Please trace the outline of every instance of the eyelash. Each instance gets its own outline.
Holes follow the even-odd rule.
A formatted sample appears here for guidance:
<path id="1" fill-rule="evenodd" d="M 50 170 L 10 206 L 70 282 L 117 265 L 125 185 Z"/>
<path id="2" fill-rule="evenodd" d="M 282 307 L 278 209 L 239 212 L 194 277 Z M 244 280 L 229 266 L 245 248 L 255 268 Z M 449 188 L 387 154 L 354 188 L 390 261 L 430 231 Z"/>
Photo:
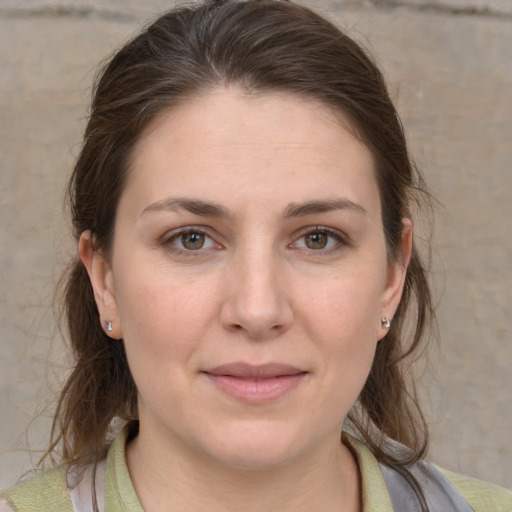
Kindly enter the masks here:
<path id="1" fill-rule="evenodd" d="M 166 248 L 169 251 L 175 254 L 191 256 L 196 257 L 204 255 L 204 251 L 213 247 L 208 247 L 204 250 L 202 246 L 196 250 L 181 248 L 173 244 L 173 242 L 178 240 L 185 235 L 201 235 L 217 248 L 221 248 L 221 245 L 215 242 L 205 229 L 199 227 L 190 226 L 174 232 L 167 235 L 162 238 L 162 243 Z"/>
<path id="2" fill-rule="evenodd" d="M 200 227 L 189 226 L 174 232 L 167 235 L 162 238 L 162 243 L 169 251 L 179 255 L 184 255 L 196 257 L 204 255 L 205 251 L 213 248 L 217 249 L 222 248 L 208 233 L 206 230 Z M 303 229 L 300 233 L 288 247 L 304 251 L 310 254 L 328 254 L 341 248 L 348 245 L 347 237 L 332 229 L 320 226 L 316 226 L 313 228 L 309 227 Z M 305 247 L 301 248 L 297 246 L 298 241 L 305 240 L 305 237 L 316 234 L 325 235 L 329 238 L 334 240 L 334 244 L 327 248 L 323 247 L 315 249 Z M 201 247 L 196 250 L 181 248 L 172 243 L 187 235 L 200 235 L 204 236 L 210 246 L 205 248 Z"/>
<path id="3" fill-rule="evenodd" d="M 300 249 L 312 254 L 318 255 L 321 254 L 328 254 L 349 245 L 347 238 L 341 233 L 332 229 L 321 226 L 315 226 L 313 229 L 309 228 L 304 229 L 291 245 L 292 247 L 296 245 L 298 241 L 303 240 L 308 236 L 318 234 L 325 235 L 329 238 L 335 240 L 331 247 L 314 249 L 305 247 Z M 329 244 L 328 240 L 327 244 Z"/>

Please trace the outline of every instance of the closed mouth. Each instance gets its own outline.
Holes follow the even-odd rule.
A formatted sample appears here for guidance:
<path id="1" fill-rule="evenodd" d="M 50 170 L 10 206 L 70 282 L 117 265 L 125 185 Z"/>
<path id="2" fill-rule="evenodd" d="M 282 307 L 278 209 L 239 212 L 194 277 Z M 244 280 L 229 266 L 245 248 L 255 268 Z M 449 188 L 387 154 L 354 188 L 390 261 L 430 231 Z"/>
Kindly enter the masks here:
<path id="1" fill-rule="evenodd" d="M 252 365 L 245 363 L 231 363 L 221 365 L 203 372 L 216 387 L 224 393 L 237 400 L 251 404 L 260 404 L 273 401 L 289 393 L 299 385 L 308 372 L 287 364 L 275 363 L 260 365 Z"/>

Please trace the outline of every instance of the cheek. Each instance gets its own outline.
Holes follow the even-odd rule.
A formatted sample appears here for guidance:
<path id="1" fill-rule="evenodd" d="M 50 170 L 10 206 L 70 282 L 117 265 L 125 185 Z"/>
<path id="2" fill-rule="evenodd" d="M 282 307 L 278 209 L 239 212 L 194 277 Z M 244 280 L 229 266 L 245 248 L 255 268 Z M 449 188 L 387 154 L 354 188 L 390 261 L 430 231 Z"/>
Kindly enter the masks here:
<path id="1" fill-rule="evenodd" d="M 341 272 L 323 281 L 321 286 L 312 285 L 308 286 L 299 307 L 304 311 L 303 317 L 308 319 L 309 328 L 323 331 L 322 337 L 340 336 L 348 341 L 358 344 L 369 336 L 376 342 L 377 331 L 384 285 L 384 280 L 381 274 L 345 273 Z"/>
<path id="2" fill-rule="evenodd" d="M 156 370 L 166 372 L 171 367 L 177 367 L 185 361 L 189 360 L 194 350 L 200 343 L 215 313 L 214 303 L 211 299 L 212 291 L 205 283 L 192 280 L 185 281 L 167 276 L 164 272 L 156 272 L 152 275 L 132 271 L 127 275 L 120 275 L 116 289 L 118 300 L 119 316 L 129 360 L 135 374 L 137 366 L 152 365 L 152 372 Z"/>
<path id="3" fill-rule="evenodd" d="M 302 305 L 309 311 L 301 316 L 306 320 L 307 335 L 313 341 L 320 356 L 321 366 L 318 371 L 325 376 L 324 384 L 330 391 L 328 400 L 338 404 L 339 410 L 348 411 L 356 399 L 365 383 L 373 361 L 377 344 L 381 294 L 380 281 L 372 278 L 365 281 L 361 275 L 359 279 L 332 278 L 330 286 L 325 288 L 323 293 L 314 295 L 308 302 Z"/>

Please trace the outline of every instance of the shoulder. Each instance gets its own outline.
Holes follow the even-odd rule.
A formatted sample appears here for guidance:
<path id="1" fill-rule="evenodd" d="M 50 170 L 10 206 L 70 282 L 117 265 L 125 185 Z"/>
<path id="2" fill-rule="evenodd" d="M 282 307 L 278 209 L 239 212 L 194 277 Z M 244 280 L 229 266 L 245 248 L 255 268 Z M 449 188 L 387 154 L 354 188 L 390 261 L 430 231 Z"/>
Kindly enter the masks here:
<path id="1" fill-rule="evenodd" d="M 0 492 L 0 512 L 9 512 L 12 510 L 18 512 L 42 512 L 59 510 L 59 512 L 72 512 L 72 507 L 69 495 L 69 491 L 66 480 L 66 469 L 63 465 L 22 481 L 9 489 L 5 491 Z"/>
<path id="2" fill-rule="evenodd" d="M 498 486 L 469 477 L 452 472 L 436 466 L 466 500 L 475 512 L 512 512 L 512 491 Z"/>
<path id="3" fill-rule="evenodd" d="M 474 512 L 512 512 L 512 491 L 469 477 L 454 473 L 424 461 L 420 461 L 412 466 L 407 466 L 407 472 L 412 473 L 423 492 L 432 510 L 468 510 L 468 504 Z M 363 500 L 365 504 L 365 510 L 371 511 L 376 510 L 388 512 L 410 509 L 410 505 L 406 505 L 417 498 L 409 492 L 412 488 L 402 474 L 393 469 L 378 462 L 375 456 L 363 442 L 356 438 L 344 433 L 343 441 L 352 449 L 358 463 L 362 479 Z M 395 450 L 404 449 L 395 442 L 391 447 Z"/>

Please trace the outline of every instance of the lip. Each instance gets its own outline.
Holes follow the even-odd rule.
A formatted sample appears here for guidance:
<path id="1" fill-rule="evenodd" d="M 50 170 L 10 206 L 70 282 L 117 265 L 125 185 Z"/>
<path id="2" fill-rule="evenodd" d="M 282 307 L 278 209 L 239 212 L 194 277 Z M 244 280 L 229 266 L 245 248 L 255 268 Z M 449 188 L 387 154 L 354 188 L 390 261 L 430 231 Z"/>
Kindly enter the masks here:
<path id="1" fill-rule="evenodd" d="M 214 386 L 222 392 L 236 399 L 247 403 L 258 404 L 274 401 L 287 394 L 297 387 L 308 372 L 290 365 L 278 363 L 272 363 L 261 365 L 252 365 L 241 362 L 237 362 L 218 366 L 203 372 Z"/>

